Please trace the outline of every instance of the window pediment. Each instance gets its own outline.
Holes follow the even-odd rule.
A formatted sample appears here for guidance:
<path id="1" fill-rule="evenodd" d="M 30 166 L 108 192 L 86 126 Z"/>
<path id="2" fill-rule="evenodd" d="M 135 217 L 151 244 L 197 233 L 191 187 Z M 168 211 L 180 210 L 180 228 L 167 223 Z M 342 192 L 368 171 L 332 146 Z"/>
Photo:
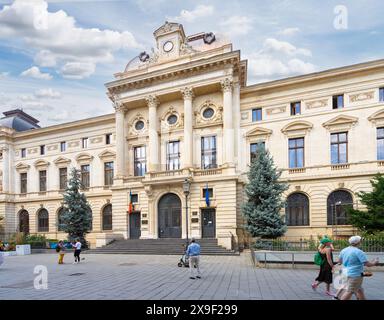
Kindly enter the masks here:
<path id="1" fill-rule="evenodd" d="M 43 169 L 41 168 L 46 168 L 48 167 L 50 163 L 44 160 L 41 159 L 34 162 L 34 167 L 36 168 Z"/>
<path id="2" fill-rule="evenodd" d="M 107 159 L 115 159 L 116 155 L 116 153 L 112 151 L 108 150 L 105 150 L 98 155 L 100 159 L 106 160 Z"/>
<path id="3" fill-rule="evenodd" d="M 368 120 L 377 126 L 379 126 L 384 125 L 384 110 L 380 110 L 374 113 L 370 116 L 369 115 Z"/>
<path id="4" fill-rule="evenodd" d="M 76 161 L 81 164 L 86 163 L 90 163 L 92 161 L 93 157 L 94 156 L 92 156 L 87 153 L 82 153 L 80 154 L 76 157 Z"/>
<path id="5" fill-rule="evenodd" d="M 60 166 L 65 166 L 69 165 L 69 164 L 71 161 L 72 160 L 64 157 L 59 157 L 53 161 L 55 165 Z"/>
<path id="6" fill-rule="evenodd" d="M 322 124 L 325 128 L 331 131 L 344 130 L 348 130 L 358 122 L 358 118 L 356 117 L 349 116 L 345 115 L 341 115 L 327 121 Z"/>
<path id="7" fill-rule="evenodd" d="M 295 121 L 288 124 L 281 129 L 281 132 L 285 134 L 285 135 L 289 135 L 294 134 L 294 135 L 298 134 L 303 135 L 307 134 L 313 127 L 313 124 L 307 121 Z"/>
<path id="8" fill-rule="evenodd" d="M 260 127 L 255 127 L 255 128 L 247 132 L 246 135 L 247 138 L 264 138 L 268 137 L 272 134 L 272 130 Z"/>
<path id="9" fill-rule="evenodd" d="M 18 163 L 15 167 L 17 171 L 27 171 L 30 167 L 31 166 L 24 163 Z"/>

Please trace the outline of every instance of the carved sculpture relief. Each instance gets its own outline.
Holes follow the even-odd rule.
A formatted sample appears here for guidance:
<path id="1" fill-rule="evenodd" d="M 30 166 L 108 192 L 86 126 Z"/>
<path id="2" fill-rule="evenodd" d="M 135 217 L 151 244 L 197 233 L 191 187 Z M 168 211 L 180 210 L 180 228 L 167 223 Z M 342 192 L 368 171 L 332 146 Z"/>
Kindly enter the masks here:
<path id="1" fill-rule="evenodd" d="M 313 109 L 317 108 L 326 107 L 328 104 L 328 99 L 322 99 L 318 100 L 314 100 L 305 102 L 306 108 L 307 109 Z"/>
<path id="2" fill-rule="evenodd" d="M 352 102 L 356 102 L 360 101 L 369 100 L 374 98 L 374 91 L 368 91 L 370 92 L 366 92 L 355 94 L 353 94 L 349 95 L 349 101 Z"/>
<path id="3" fill-rule="evenodd" d="M 198 127 L 221 124 L 223 120 L 223 108 L 222 106 L 218 106 L 211 101 L 212 100 L 207 100 L 201 105 L 197 111 L 195 111 L 196 126 Z M 211 112 L 206 112 L 209 111 Z"/>
<path id="4" fill-rule="evenodd" d="M 128 125 L 128 135 L 131 136 L 135 136 L 139 135 L 146 134 L 148 129 L 146 124 L 147 122 L 144 117 L 139 111 L 129 122 Z"/>
<path id="5" fill-rule="evenodd" d="M 161 120 L 161 130 L 162 132 L 167 131 L 178 129 L 183 127 L 184 125 L 184 116 L 182 113 L 181 115 L 175 110 L 173 106 L 170 106 L 166 112 L 163 115 L 160 120 Z"/>
<path id="6" fill-rule="evenodd" d="M 97 138 L 93 138 L 89 141 L 92 141 L 90 142 L 94 144 L 102 142 L 103 138 L 101 137 L 95 137 Z"/>
<path id="7" fill-rule="evenodd" d="M 267 116 L 268 115 L 272 115 L 276 114 L 283 113 L 286 111 L 286 106 L 282 106 L 278 107 L 274 107 L 266 109 Z"/>

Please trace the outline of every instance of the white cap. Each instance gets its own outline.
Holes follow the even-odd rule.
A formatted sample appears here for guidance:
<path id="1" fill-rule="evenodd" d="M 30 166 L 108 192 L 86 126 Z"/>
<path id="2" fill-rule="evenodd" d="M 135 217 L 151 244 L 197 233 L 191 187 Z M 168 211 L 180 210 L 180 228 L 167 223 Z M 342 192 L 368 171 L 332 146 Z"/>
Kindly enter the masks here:
<path id="1" fill-rule="evenodd" d="M 352 246 L 353 245 L 360 243 L 362 238 L 359 236 L 353 236 L 349 238 L 349 242 Z"/>

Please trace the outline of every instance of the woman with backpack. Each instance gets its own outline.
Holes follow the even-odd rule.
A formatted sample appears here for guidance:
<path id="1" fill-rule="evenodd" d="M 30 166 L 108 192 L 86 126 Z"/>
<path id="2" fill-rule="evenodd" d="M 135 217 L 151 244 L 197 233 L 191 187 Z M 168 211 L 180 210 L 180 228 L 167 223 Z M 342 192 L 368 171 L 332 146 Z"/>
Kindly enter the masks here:
<path id="1" fill-rule="evenodd" d="M 334 295 L 330 290 L 331 285 L 333 276 L 332 271 L 334 266 L 332 250 L 333 251 L 332 241 L 326 237 L 320 240 L 320 244 L 318 248 L 318 251 L 315 256 L 315 263 L 320 265 L 320 270 L 318 276 L 312 284 L 312 290 L 316 290 L 320 283 L 324 282 L 326 285 L 326 290 L 325 294 L 333 297 Z"/>
<path id="2" fill-rule="evenodd" d="M 63 241 L 62 240 L 57 244 L 56 251 L 57 253 L 58 251 L 59 257 L 58 264 L 63 264 L 63 261 L 65 253 L 65 246 Z"/>

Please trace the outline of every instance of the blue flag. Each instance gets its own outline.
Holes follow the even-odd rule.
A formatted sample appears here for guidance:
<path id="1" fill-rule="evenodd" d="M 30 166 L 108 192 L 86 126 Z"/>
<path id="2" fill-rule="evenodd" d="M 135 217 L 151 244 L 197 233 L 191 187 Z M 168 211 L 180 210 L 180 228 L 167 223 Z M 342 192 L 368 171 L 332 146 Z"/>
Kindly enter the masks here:
<path id="1" fill-rule="evenodd" d="M 209 193 L 208 186 L 208 182 L 206 185 L 205 194 L 205 198 L 206 206 L 208 207 L 210 206 Z"/>

